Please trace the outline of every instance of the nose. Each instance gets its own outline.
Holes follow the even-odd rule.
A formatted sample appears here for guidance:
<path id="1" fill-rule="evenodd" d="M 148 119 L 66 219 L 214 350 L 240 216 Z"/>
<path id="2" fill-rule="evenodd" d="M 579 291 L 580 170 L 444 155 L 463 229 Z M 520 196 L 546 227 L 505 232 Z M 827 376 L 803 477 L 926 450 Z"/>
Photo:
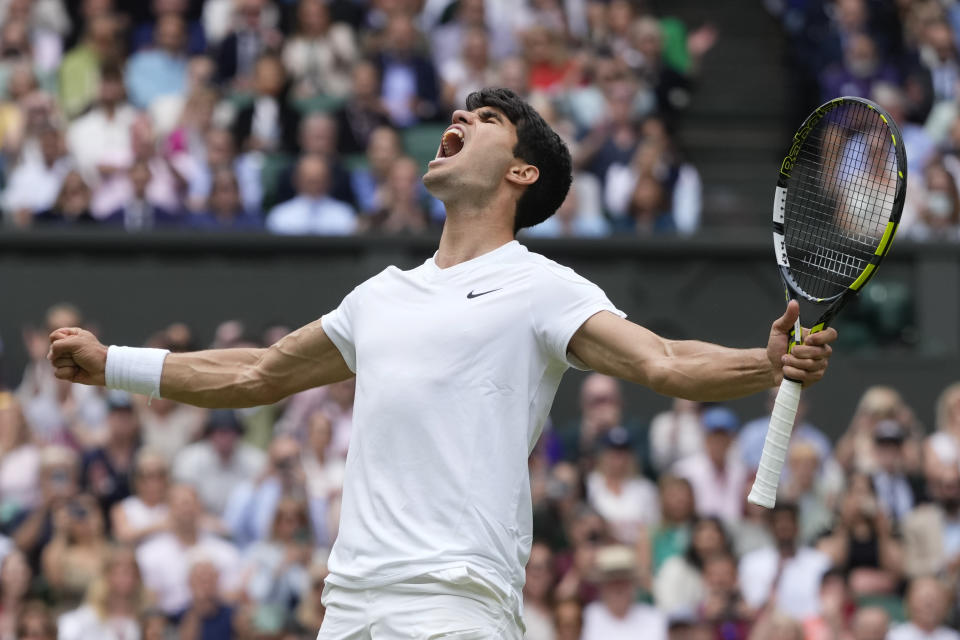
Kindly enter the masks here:
<path id="1" fill-rule="evenodd" d="M 452 124 L 464 124 L 469 125 L 473 120 L 476 116 L 472 112 L 458 109 L 454 111 L 451 120 Z"/>

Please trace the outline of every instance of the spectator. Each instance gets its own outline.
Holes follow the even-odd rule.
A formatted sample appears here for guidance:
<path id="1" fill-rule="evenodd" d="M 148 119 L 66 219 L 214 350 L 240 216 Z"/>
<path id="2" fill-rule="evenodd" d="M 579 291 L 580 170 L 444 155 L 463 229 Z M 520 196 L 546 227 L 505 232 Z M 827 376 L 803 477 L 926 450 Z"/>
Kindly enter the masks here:
<path id="1" fill-rule="evenodd" d="M 835 451 L 837 462 L 848 472 L 855 470 L 870 473 L 876 468 L 876 458 L 874 448 L 874 430 L 877 423 L 886 419 L 895 420 L 908 429 L 909 437 L 903 446 L 908 471 L 919 467 L 919 447 L 913 436 L 919 430 L 911 410 L 906 404 L 898 391 L 890 387 L 878 386 L 869 387 L 861 397 L 850 425 L 839 439 Z"/>
<path id="2" fill-rule="evenodd" d="M 718 519 L 711 517 L 705 518 L 701 517 L 692 524 L 690 535 L 690 542 L 685 554 L 672 556 L 666 559 L 655 578 L 653 589 L 654 601 L 658 609 L 668 615 L 674 615 L 696 611 L 705 597 L 704 568 L 706 559 L 717 553 L 730 554 L 730 543 L 722 524 Z"/>
<path id="3" fill-rule="evenodd" d="M 228 129 L 213 127 L 204 134 L 202 159 L 197 160 L 193 171 L 188 178 L 187 208 L 193 211 L 203 211 L 209 204 L 214 172 L 221 168 L 231 168 L 239 185 L 239 191 L 244 210 L 250 216 L 258 217 L 262 209 L 263 187 L 261 183 L 262 171 L 262 163 L 248 154 L 237 157 L 233 135 Z"/>
<path id="4" fill-rule="evenodd" d="M 746 423 L 740 431 L 737 438 L 736 445 L 741 455 L 742 460 L 749 470 L 755 471 L 758 467 L 770 421 L 770 415 L 774 406 L 778 389 L 771 389 L 767 394 L 766 410 L 764 414 Z M 819 461 L 826 461 L 830 455 L 832 449 L 830 441 L 823 432 L 807 420 L 808 402 L 805 398 L 801 397 L 795 426 L 791 436 L 791 447 L 802 441 L 811 443 L 815 448 Z"/>
<path id="5" fill-rule="evenodd" d="M 337 147 L 341 154 L 359 154 L 367 149 L 372 134 L 377 128 L 389 125 L 388 113 L 380 95 L 380 81 L 378 69 L 371 61 L 360 60 L 354 66 L 351 72 L 351 89 L 343 105 L 335 112 L 336 128 L 338 134 Z"/>
<path id="6" fill-rule="evenodd" d="M 291 605 L 305 595 L 309 584 L 309 576 L 306 569 L 310 559 L 313 537 L 306 501 L 284 496 L 277 505 L 268 539 L 255 542 L 244 551 L 243 558 L 246 572 L 245 589 L 250 601 L 256 603 L 257 611 L 254 615 L 283 620 L 292 613 Z"/>
<path id="7" fill-rule="evenodd" d="M 225 166 L 221 166 L 213 171 L 210 195 L 203 211 L 189 216 L 187 224 L 192 228 L 203 230 L 238 231 L 259 231 L 263 229 L 263 221 L 255 214 L 249 213 L 245 210 L 236 176 L 233 170 Z"/>
<path id="8" fill-rule="evenodd" d="M 208 411 L 191 406 L 180 404 L 168 399 L 156 397 L 147 402 L 146 398 L 140 396 L 134 399 L 140 420 L 143 445 L 164 456 L 167 461 L 172 461 L 176 453 L 195 440 L 202 430 L 207 418 Z M 162 335 L 148 343 L 151 347 L 176 349 L 167 335 Z"/>
<path id="9" fill-rule="evenodd" d="M 937 472 L 941 468 L 956 468 L 960 461 L 960 383 L 953 383 L 945 388 L 938 397 L 936 405 L 936 431 L 927 438 L 923 451 L 924 473 L 929 475 Z"/>
<path id="10" fill-rule="evenodd" d="M 51 208 L 37 213 L 32 220 L 38 225 L 74 225 L 89 226 L 97 221 L 91 213 L 92 195 L 91 190 L 81 174 L 73 168 L 64 177 L 57 197 Z"/>
<path id="11" fill-rule="evenodd" d="M 122 49 L 119 36 L 118 20 L 107 12 L 94 17 L 87 24 L 83 41 L 67 53 L 59 69 L 59 90 L 60 104 L 66 116 L 71 119 L 81 116 L 98 98 L 103 102 L 103 69 L 108 68 L 112 69 L 121 63 Z"/>
<path id="12" fill-rule="evenodd" d="M 306 477 L 306 486 L 310 497 L 328 499 L 341 491 L 345 467 L 343 459 L 333 452 L 333 423 L 325 412 L 319 410 L 310 415 L 306 443 L 301 459 Z"/>
<path id="13" fill-rule="evenodd" d="M 355 202 L 350 173 L 344 165 L 337 150 L 337 126 L 332 117 L 324 113 L 317 112 L 308 115 L 301 119 L 299 133 L 299 146 L 302 154 L 319 155 L 326 159 L 331 169 L 331 196 L 336 199 L 351 204 Z M 280 189 L 278 196 L 281 201 L 288 199 L 294 195 L 293 181 L 294 165 L 280 177 Z"/>
<path id="14" fill-rule="evenodd" d="M 692 487 L 687 479 L 665 474 L 659 477 L 659 500 L 662 518 L 658 526 L 654 530 L 650 541 L 653 573 L 658 574 L 661 568 L 669 558 L 682 555 L 688 548 L 695 515 L 694 509 L 695 503 Z"/>
<path id="15" fill-rule="evenodd" d="M 300 444 L 288 436 L 279 436 L 272 441 L 269 452 L 268 463 L 258 477 L 235 487 L 231 494 L 224 512 L 224 518 L 235 540 L 242 546 L 268 538 L 278 504 L 285 497 L 305 498 L 307 494 L 303 469 L 300 459 Z M 322 546 L 329 544 L 326 517 L 327 502 L 323 498 L 309 497 L 308 502 L 311 529 L 315 544 Z"/>
<path id="16" fill-rule="evenodd" d="M 465 104 L 467 96 L 474 91 L 486 87 L 500 85 L 499 77 L 489 54 L 489 44 L 486 30 L 481 27 L 471 27 L 464 32 L 461 49 L 456 56 L 441 62 L 439 68 L 440 76 L 443 82 L 442 92 L 444 105 L 451 111 Z"/>
<path id="17" fill-rule="evenodd" d="M 455 11 L 452 19 L 434 28 L 430 36 L 433 61 L 437 68 L 441 68 L 445 62 L 454 59 L 460 54 L 467 32 L 474 29 L 482 30 L 488 34 L 491 58 L 499 61 L 518 52 L 518 44 L 512 19 L 506 12 L 501 13 L 494 8 L 497 3 L 483 0 L 463 0 L 454 7 Z"/>
<path id="18" fill-rule="evenodd" d="M 40 499 L 39 485 L 40 467 L 40 449 L 32 443 L 29 432 L 20 404 L 12 393 L 0 390 L 0 530 L 3 530 L 3 514 L 35 508 Z"/>
<path id="19" fill-rule="evenodd" d="M 633 424 L 624 424 L 624 410 L 620 382 L 615 378 L 601 374 L 590 374 L 584 380 L 580 388 L 580 420 L 576 427 L 563 430 L 560 435 L 565 459 L 578 462 L 588 471 L 592 466 L 595 446 L 608 431 L 618 426 L 624 426 L 629 433 L 632 441 L 637 447 L 638 457 L 642 460 L 643 456 L 639 454 L 643 440 L 639 429 Z"/>
<path id="20" fill-rule="evenodd" d="M 872 474 L 872 483 L 878 499 L 878 504 L 895 529 L 913 508 L 920 492 L 916 479 L 906 474 L 903 447 L 907 434 L 903 426 L 892 420 L 884 420 L 876 424 L 874 431 L 875 451 L 878 469 Z"/>
<path id="21" fill-rule="evenodd" d="M 127 497 L 111 508 L 110 515 L 112 532 L 116 540 L 124 544 L 140 545 L 155 534 L 169 531 L 170 521 L 167 499 L 169 482 L 168 477 L 168 467 L 165 459 L 159 454 L 148 449 L 139 449 L 134 462 L 133 476 L 131 484 L 136 493 Z"/>
<path id="22" fill-rule="evenodd" d="M 583 611 L 579 601 L 572 599 L 566 599 L 557 603 L 554 608 L 554 625 L 556 629 L 556 640 L 581 640 L 582 636 L 583 622 Z"/>
<path id="23" fill-rule="evenodd" d="M 618 426 L 607 431 L 601 438 L 601 448 L 596 469 L 588 475 L 586 481 L 588 502 L 609 524 L 615 538 L 625 544 L 635 544 L 642 532 L 657 525 L 660 519 L 660 508 L 656 490 L 652 482 L 637 473 L 632 441 L 626 429 Z"/>
<path id="24" fill-rule="evenodd" d="M 440 88 L 435 69 L 430 59 L 416 51 L 418 33 L 412 17 L 401 12 L 390 18 L 385 31 L 381 48 L 375 59 L 381 81 L 381 95 L 394 127 L 405 128 L 422 121 L 436 119 L 439 115 Z"/>
<path id="25" fill-rule="evenodd" d="M 30 63 L 25 61 L 12 68 L 8 79 L 4 98 L 0 103 L 0 170 L 6 159 L 14 159 L 18 155 L 23 138 L 26 118 L 26 97 L 37 90 L 37 81 Z"/>
<path id="26" fill-rule="evenodd" d="M 231 4 L 235 17 L 234 28 L 220 41 L 216 54 L 217 72 L 216 77 L 218 83 L 227 83 L 239 90 L 249 89 L 259 57 L 269 49 L 276 46 L 282 37 L 273 27 L 275 14 L 269 0 L 237 0 Z M 206 5 L 215 5 L 209 1 Z M 212 39 L 217 40 L 215 34 Z"/>
<path id="27" fill-rule="evenodd" d="M 57 601 L 68 608 L 73 608 L 79 605 L 89 584 L 101 574 L 105 567 L 108 554 L 108 546 L 102 513 L 96 499 L 88 494 L 79 494 L 53 512 L 53 536 L 42 552 L 42 572 L 50 586 Z"/>
<path id="28" fill-rule="evenodd" d="M 312 637 L 313 633 L 319 628 L 323 621 L 325 610 L 321 598 L 326 578 L 329 572 L 324 562 L 314 560 L 310 563 L 309 570 L 310 585 L 308 593 L 304 594 L 299 603 L 295 615 L 296 625 Z"/>
<path id="29" fill-rule="evenodd" d="M 888 633 L 890 618 L 888 613 L 880 607 L 876 606 L 865 606 L 858 609 L 854 616 L 852 627 L 852 634 L 853 640 L 885 640 L 889 637 Z"/>
<path id="30" fill-rule="evenodd" d="M 541 542 L 533 542 L 530 554 L 526 567 L 526 578 L 523 590 L 523 600 L 524 622 L 526 626 L 526 637 L 530 640 L 551 640 L 555 638 L 554 626 L 551 619 L 552 603 L 551 593 L 555 582 L 553 563 L 553 555 L 548 545 Z"/>
<path id="31" fill-rule="evenodd" d="M 40 500 L 34 508 L 21 510 L 10 519 L 6 528 L 10 531 L 16 546 L 26 554 L 31 566 L 35 571 L 39 570 L 41 553 L 54 537 L 55 521 L 55 514 L 64 514 L 67 506 L 78 495 L 78 463 L 76 455 L 72 450 L 59 446 L 48 446 L 41 451 L 40 484 Z M 59 515 L 61 525 L 66 524 L 63 515 Z"/>
<path id="32" fill-rule="evenodd" d="M 576 68 L 568 55 L 562 36 L 549 26 L 536 23 L 523 33 L 523 52 L 529 75 L 529 81 L 531 89 L 545 92 L 549 94 L 559 92 L 564 85 L 572 83 Z"/>
<path id="33" fill-rule="evenodd" d="M 187 50 L 190 55 L 202 54 L 206 49 L 206 40 L 202 25 L 199 21 L 187 19 L 189 8 L 189 0 L 151 0 L 150 19 L 142 21 L 133 28 L 131 36 L 131 49 L 135 52 L 148 47 L 155 41 L 155 34 L 159 20 L 165 14 L 172 13 L 184 18 L 187 36 Z"/>
<path id="34" fill-rule="evenodd" d="M 742 518 L 744 488 L 747 478 L 747 473 L 732 446 L 740 421 L 729 408 L 718 406 L 703 411 L 701 420 L 704 436 L 704 451 L 677 462 L 673 470 L 675 474 L 688 479 L 693 487 L 698 514 L 716 516 L 728 523 L 735 523 Z"/>
<path id="35" fill-rule="evenodd" d="M 154 48 L 135 53 L 128 61 L 125 73 L 126 86 L 132 103 L 138 108 L 146 109 L 158 98 L 168 95 L 187 93 L 187 61 L 186 50 L 187 40 L 186 25 L 183 17 L 172 11 L 158 17 L 154 34 Z"/>
<path id="36" fill-rule="evenodd" d="M 944 625 L 945 620 L 950 607 L 949 600 L 949 593 L 938 579 L 933 577 L 921 577 L 911 581 L 906 596 L 908 621 L 893 627 L 887 635 L 888 640 L 916 640 L 922 638 L 934 638 L 938 640 L 958 640 L 960 633 Z"/>
<path id="37" fill-rule="evenodd" d="M 297 190 L 297 196 L 273 208 L 268 215 L 266 225 L 271 232 L 279 234 L 299 234 L 342 235 L 352 233 L 356 227 L 356 217 L 351 207 L 345 203 L 334 199 L 329 195 L 330 181 L 330 169 L 327 161 L 316 155 L 302 157 L 297 165 L 295 182 Z"/>
<path id="38" fill-rule="evenodd" d="M 903 552 L 902 547 L 894 532 L 892 523 L 879 505 L 873 484 L 868 476 L 858 474 L 851 477 L 846 492 L 840 500 L 836 522 L 832 533 L 819 541 L 817 547 L 830 556 L 834 565 L 850 572 L 850 586 L 856 596 L 892 593 L 901 577 L 903 570 Z"/>
<path id="39" fill-rule="evenodd" d="M 130 152 L 131 146 L 130 130 L 137 116 L 135 109 L 126 102 L 122 74 L 118 66 L 104 66 L 99 72 L 99 88 L 96 106 L 92 110 L 75 120 L 67 130 L 67 146 L 78 168 L 90 185 L 98 185 L 101 180 L 108 178 L 115 168 L 110 164 L 118 151 Z"/>
<path id="40" fill-rule="evenodd" d="M 92 638 L 118 638 L 124 640 L 133 640 L 140 638 L 139 619 L 147 607 L 148 595 L 141 581 L 134 552 L 127 547 L 116 547 L 111 549 L 106 559 L 102 574 L 93 579 L 86 590 L 86 601 L 80 607 L 61 616 L 58 622 L 59 631 L 58 640 L 86 640 Z"/>
<path id="41" fill-rule="evenodd" d="M 40 132 L 40 141 L 41 157 L 35 162 L 28 160 L 15 167 L 4 192 L 3 205 L 4 210 L 13 215 L 15 221 L 23 220 L 22 224 L 29 224 L 32 215 L 50 208 L 55 202 L 65 176 L 71 169 L 72 161 L 66 154 L 62 133 L 50 124 Z"/>
<path id="42" fill-rule="evenodd" d="M 154 178 L 151 162 L 140 160 L 134 162 L 127 172 L 128 178 L 132 191 L 131 198 L 125 202 L 121 208 L 113 212 L 104 219 L 104 223 L 119 226 L 129 232 L 135 232 L 174 226 L 177 220 L 176 215 L 151 201 L 148 190 Z"/>
<path id="43" fill-rule="evenodd" d="M 600 582 L 600 599 L 585 608 L 583 616 L 583 640 L 625 640 L 641 636 L 653 640 L 667 640 L 667 618 L 662 612 L 648 605 L 637 603 L 635 599 L 636 581 L 636 558 L 631 549 L 623 546 L 609 546 L 598 550 L 596 560 L 596 569 Z"/>
<path id="44" fill-rule="evenodd" d="M 824 532 L 830 529 L 833 521 L 833 507 L 837 496 L 824 484 L 821 472 L 822 466 L 817 447 L 810 441 L 792 442 L 787 454 L 788 480 L 781 479 L 780 498 L 797 504 L 801 542 L 805 544 L 811 543 Z"/>
<path id="45" fill-rule="evenodd" d="M 647 15 L 629 23 L 629 31 L 627 35 L 627 48 L 633 54 L 624 56 L 636 75 L 643 81 L 646 86 L 655 90 L 657 109 L 669 124 L 675 124 L 680 113 L 687 109 L 691 101 L 690 78 L 671 67 L 664 59 L 664 36 L 662 23 Z M 712 44 L 707 31 L 707 38 L 701 39 L 702 43 L 688 48 L 694 60 L 698 60 Z M 691 43 L 700 41 L 692 40 Z"/>
<path id="46" fill-rule="evenodd" d="M 957 569 L 960 565 L 960 470 L 954 465 L 947 467 L 935 467 L 928 472 L 926 481 L 931 502 L 917 506 L 903 522 L 904 568 L 909 578 L 929 575 L 947 575 L 952 581 L 960 578 Z"/>
<path id="47" fill-rule="evenodd" d="M 30 588 L 33 573 L 24 555 L 19 550 L 13 550 L 0 559 L 0 639 L 5 640 L 18 640 L 24 637 L 19 629 L 19 623 L 28 610 L 29 605 L 26 601 Z"/>
<path id="48" fill-rule="evenodd" d="M 957 84 L 960 79 L 960 66 L 954 32 L 946 21 L 936 20 L 928 23 L 923 30 L 923 42 L 920 43 L 919 52 L 921 62 L 929 71 L 932 83 L 934 103 L 949 102 L 956 98 Z"/>
<path id="49" fill-rule="evenodd" d="M 210 413 L 206 424 L 204 439 L 189 445 L 180 451 L 174 460 L 173 473 L 177 482 L 193 486 L 205 508 L 212 514 L 223 514 L 231 492 L 235 487 L 255 479 L 263 470 L 266 460 L 265 453 L 240 439 L 244 429 L 233 410 L 217 410 Z"/>
<path id="50" fill-rule="evenodd" d="M 351 178 L 352 187 L 360 211 L 365 212 L 375 211 L 378 207 L 378 194 L 381 193 L 388 179 L 390 169 L 395 159 L 403 154 L 401 140 L 398 132 L 387 125 L 374 130 L 370 135 L 366 150 L 366 166 L 353 171 Z"/>
<path id="51" fill-rule="evenodd" d="M 431 197 L 424 193 L 420 177 L 420 168 L 414 159 L 408 156 L 401 156 L 390 166 L 386 183 L 377 191 L 377 209 L 367 212 L 361 220 L 360 229 L 367 231 L 382 232 L 392 234 L 411 234 L 422 233 L 429 227 L 429 205 Z"/>
<path id="52" fill-rule="evenodd" d="M 253 102 L 238 112 L 232 126 L 236 147 L 244 151 L 277 152 L 293 153 L 298 150 L 298 135 L 300 123 L 300 113 L 288 103 L 289 84 L 281 59 L 274 54 L 264 54 L 256 60 L 253 77 Z"/>
<path id="53" fill-rule="evenodd" d="M 934 159 L 922 172 L 926 189 L 923 199 L 918 203 L 917 218 L 909 228 L 910 234 L 917 239 L 926 240 L 953 240 L 960 239 L 960 194 L 953 178 L 940 159 Z"/>
<path id="54" fill-rule="evenodd" d="M 822 576 L 832 566 L 830 557 L 815 549 L 797 545 L 799 531 L 796 505 L 781 501 L 775 507 L 771 515 L 771 527 L 776 546 L 763 548 L 747 553 L 741 558 L 739 568 L 740 585 L 747 605 L 755 609 L 772 607 L 794 620 L 802 620 L 819 612 L 819 589 Z"/>
<path id="55" fill-rule="evenodd" d="M 179 636 L 182 640 L 231 640 L 234 636 L 234 610 L 222 598 L 219 588 L 221 567 L 215 561 L 196 553 L 191 559 L 189 575 L 189 585 L 191 597 L 190 604 L 180 617 Z"/>
<path id="56" fill-rule="evenodd" d="M 84 448 L 89 450 L 82 456 L 81 469 L 81 487 L 96 497 L 104 514 L 109 513 L 113 505 L 128 497 L 131 493 L 131 477 L 133 473 L 134 461 L 139 445 L 139 425 L 129 393 L 121 391 L 109 391 L 107 395 L 108 414 L 106 420 L 106 437 L 103 443 L 85 443 Z"/>
<path id="57" fill-rule="evenodd" d="M 820 607 L 819 614 L 814 617 L 809 617 L 803 621 L 805 640 L 828 640 L 838 638 L 853 640 L 853 613 L 856 607 L 852 600 L 845 575 L 840 569 L 830 569 L 823 575 L 820 585 Z"/>
<path id="58" fill-rule="evenodd" d="M 882 59 L 874 39 L 866 33 L 858 33 L 850 36 L 846 41 L 842 63 L 837 62 L 826 68 L 820 76 L 820 82 L 823 101 L 838 96 L 848 95 L 869 96 L 878 82 L 897 84 L 900 78 L 896 70 Z"/>
<path id="59" fill-rule="evenodd" d="M 601 237 L 610 233 L 610 227 L 599 210 L 582 209 L 579 200 L 579 194 L 585 179 L 582 175 L 579 179 L 575 177 L 567 196 L 555 214 L 546 220 L 526 230 L 525 234 L 529 236 L 544 237 Z"/>
<path id="60" fill-rule="evenodd" d="M 651 421 L 649 433 L 651 456 L 654 468 L 658 472 L 663 472 L 672 467 L 677 461 L 701 452 L 703 448 L 703 435 L 700 416 L 701 408 L 700 403 L 674 398 L 671 409 L 657 414 Z"/>
<path id="61" fill-rule="evenodd" d="M 191 596 L 189 577 L 191 566 L 195 558 L 200 557 L 214 564 L 220 570 L 219 590 L 222 595 L 235 594 L 239 586 L 239 554 L 233 545 L 201 529 L 201 520 L 204 514 L 195 490 L 187 485 L 175 485 L 169 492 L 170 530 L 154 536 L 137 549 L 137 560 L 145 586 L 156 595 L 158 607 L 170 616 L 178 615 L 190 606 Z"/>
<path id="62" fill-rule="evenodd" d="M 704 558 L 703 573 L 704 596 L 698 607 L 699 618 L 712 628 L 716 635 L 726 638 L 741 640 L 746 640 L 755 612 L 745 602 L 738 584 L 737 563 L 733 555 L 726 551 L 721 551 Z"/>
<path id="63" fill-rule="evenodd" d="M 332 22 L 328 5 L 322 0 L 300 0 L 297 6 L 297 31 L 286 40 L 283 51 L 284 64 L 294 83 L 293 95 L 299 98 L 308 98 L 320 95 L 342 98 L 348 95 L 351 84 L 351 68 L 357 60 L 359 54 L 353 30 L 346 24 Z"/>

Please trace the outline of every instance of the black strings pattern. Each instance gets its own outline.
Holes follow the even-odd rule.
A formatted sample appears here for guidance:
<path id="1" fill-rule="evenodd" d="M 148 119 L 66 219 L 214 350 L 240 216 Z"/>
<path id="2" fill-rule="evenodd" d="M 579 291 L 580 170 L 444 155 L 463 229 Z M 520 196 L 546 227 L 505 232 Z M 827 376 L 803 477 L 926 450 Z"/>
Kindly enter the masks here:
<path id="1" fill-rule="evenodd" d="M 813 298 L 827 298 L 843 292 L 867 267 L 881 239 L 892 213 L 899 179 L 896 155 L 891 134 L 878 112 L 861 103 L 847 102 L 829 111 L 813 128 L 799 150 L 788 181 L 784 216 L 785 244 L 790 265 L 789 272 L 800 289 Z"/>

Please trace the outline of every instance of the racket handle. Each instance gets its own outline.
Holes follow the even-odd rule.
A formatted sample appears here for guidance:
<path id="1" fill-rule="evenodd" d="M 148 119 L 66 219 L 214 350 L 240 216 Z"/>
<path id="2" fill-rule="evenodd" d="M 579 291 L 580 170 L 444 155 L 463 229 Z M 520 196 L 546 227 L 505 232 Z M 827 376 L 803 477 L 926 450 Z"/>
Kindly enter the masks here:
<path id="1" fill-rule="evenodd" d="M 749 502 L 771 509 L 775 505 L 777 490 L 799 404 L 802 385 L 797 382 L 784 378 L 780 386 L 772 413 L 755 480 L 748 498 Z"/>

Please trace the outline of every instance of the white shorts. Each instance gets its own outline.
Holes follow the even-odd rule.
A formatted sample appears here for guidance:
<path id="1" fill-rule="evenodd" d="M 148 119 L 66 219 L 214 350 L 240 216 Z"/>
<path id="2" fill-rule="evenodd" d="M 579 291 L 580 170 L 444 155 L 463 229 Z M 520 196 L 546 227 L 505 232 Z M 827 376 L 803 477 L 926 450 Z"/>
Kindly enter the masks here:
<path id="1" fill-rule="evenodd" d="M 499 640 L 521 640 L 523 636 L 522 626 L 511 608 L 493 591 L 478 583 L 455 584 L 428 576 L 409 581 L 372 589 L 350 589 L 326 583 L 321 601 L 327 609 L 317 640 L 398 640 L 402 639 Z"/>

